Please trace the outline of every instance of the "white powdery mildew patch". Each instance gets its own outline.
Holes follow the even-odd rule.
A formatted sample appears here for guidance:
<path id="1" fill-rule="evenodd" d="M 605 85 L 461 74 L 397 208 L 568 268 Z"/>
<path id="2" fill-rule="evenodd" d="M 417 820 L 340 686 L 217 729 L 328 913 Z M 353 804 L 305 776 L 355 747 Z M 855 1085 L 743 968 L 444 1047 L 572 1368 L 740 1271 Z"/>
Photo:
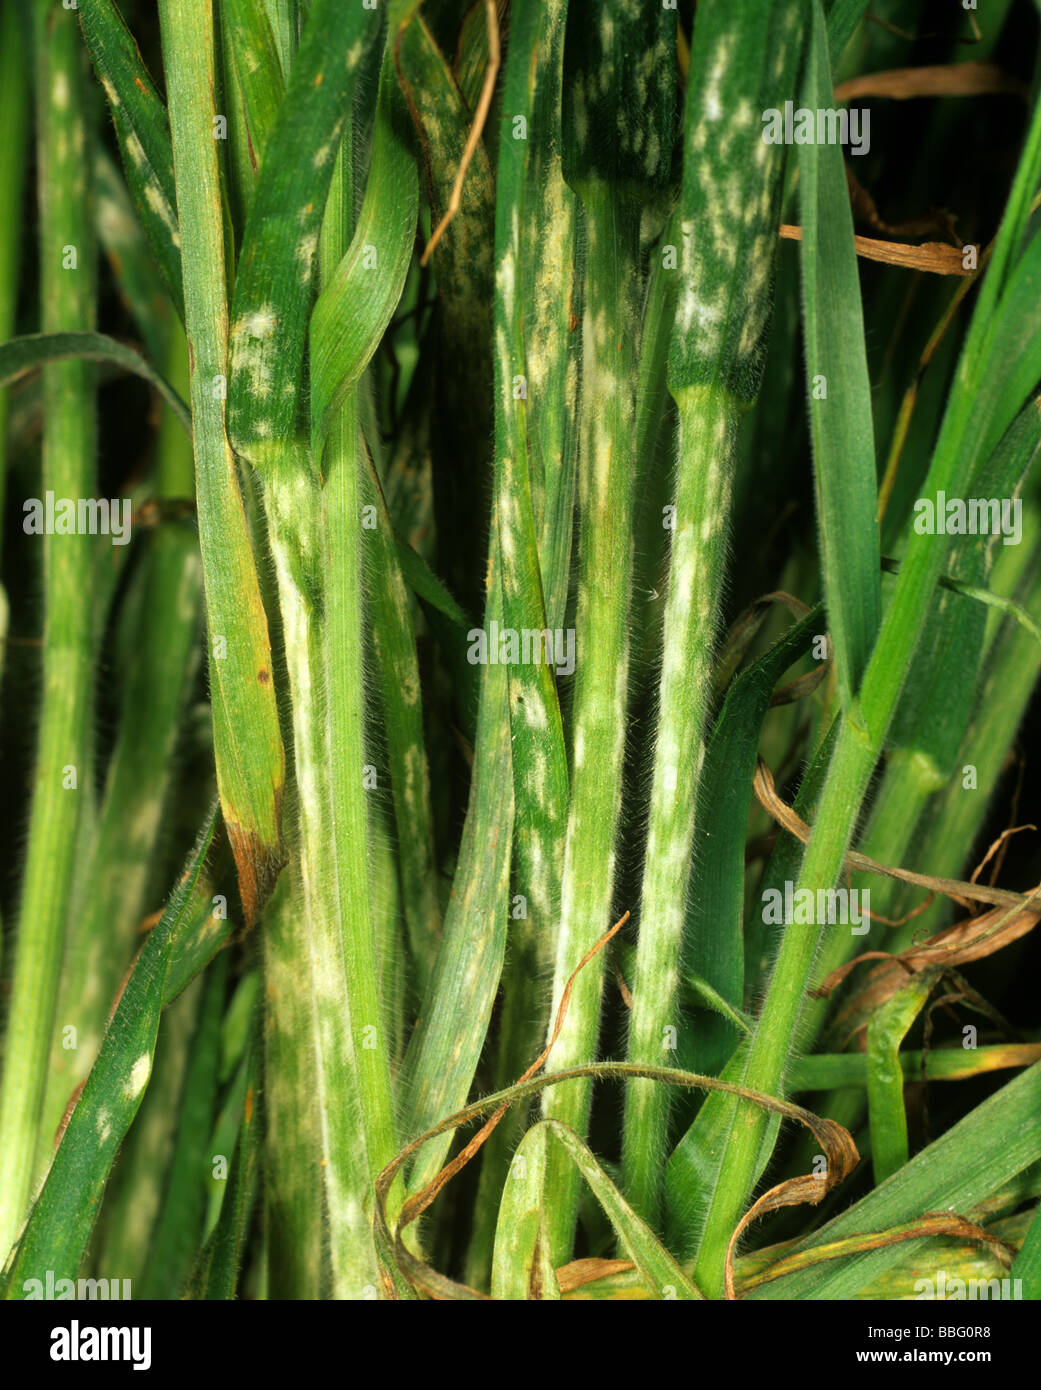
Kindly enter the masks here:
<path id="1" fill-rule="evenodd" d="M 602 415 L 596 420 L 594 444 L 596 507 L 597 512 L 602 515 L 608 512 L 610 499 L 609 495 L 613 449 L 613 437 Z"/>
<path id="2" fill-rule="evenodd" d="M 546 709 L 538 695 L 538 687 L 532 682 L 535 694 L 534 700 L 529 696 L 524 702 L 524 720 L 529 728 L 549 728 L 549 721 L 546 717 Z"/>
<path id="3" fill-rule="evenodd" d="M 156 182 L 149 180 L 144 189 L 145 200 L 150 209 L 162 221 L 169 231 L 173 245 L 179 248 L 181 244 L 180 233 L 170 205 Z"/>
<path id="4" fill-rule="evenodd" d="M 419 681 L 411 671 L 401 671 L 396 678 L 398 683 L 402 698 L 406 705 L 415 706 L 419 703 L 420 697 Z M 410 748 L 410 752 L 415 751 Z"/>
<path id="5" fill-rule="evenodd" d="M 725 188 L 725 199 L 727 215 L 732 224 L 737 224 L 741 219 L 743 214 L 741 181 L 738 173 L 734 172 L 727 177 Z"/>
<path id="6" fill-rule="evenodd" d="M 98 1113 L 96 1121 L 96 1130 L 98 1137 L 99 1143 L 104 1144 L 108 1139 L 113 1131 L 110 1122 L 110 1112 L 106 1109 L 102 1108 Z"/>
<path id="7" fill-rule="evenodd" d="M 708 302 L 699 296 L 693 283 L 687 281 L 680 296 L 676 314 L 676 321 L 681 331 L 686 334 L 696 330 L 701 340 L 700 346 L 704 352 L 710 351 L 719 338 L 719 324 L 722 317 L 722 308 L 720 304 Z"/>
<path id="8" fill-rule="evenodd" d="M 548 871 L 548 857 L 542 836 L 537 832 L 532 835 L 529 845 L 530 873 L 529 889 L 536 908 L 537 919 L 544 919 L 549 909 L 551 901 L 551 889 Z"/>
<path id="9" fill-rule="evenodd" d="M 300 283 L 305 286 L 311 278 L 314 257 L 318 246 L 318 232 L 313 232 L 308 235 L 304 236 L 298 245 L 296 252 L 296 259 L 301 265 Z"/>
<path id="10" fill-rule="evenodd" d="M 255 400 L 262 402 L 268 399 L 272 393 L 272 383 L 273 365 L 269 356 L 260 352 L 246 352 L 244 356 L 243 364 L 246 370 L 249 392 Z"/>
<path id="11" fill-rule="evenodd" d="M 515 498 L 508 492 L 502 500 L 499 533 L 502 563 L 512 574 L 515 570 L 517 556 L 516 549 L 516 537 L 518 525 L 518 518 Z"/>
<path id="12" fill-rule="evenodd" d="M 504 253 L 496 272 L 496 285 L 502 304 L 505 317 L 508 322 L 512 321 L 514 309 L 515 269 L 515 259 L 512 247 Z"/>
<path id="13" fill-rule="evenodd" d="M 657 170 L 659 164 L 661 151 L 659 134 L 656 129 L 652 129 L 648 132 L 647 145 L 645 156 L 645 168 L 648 176 L 652 176 Z"/>
<path id="14" fill-rule="evenodd" d="M 126 1097 L 130 1100 L 136 1099 L 143 1090 L 150 1076 L 152 1061 L 150 1054 L 142 1053 L 135 1061 L 123 1089 Z"/>
<path id="15" fill-rule="evenodd" d="M 722 118 L 723 110 L 720 94 L 720 87 L 728 69 L 733 40 L 728 39 L 721 42 L 715 61 L 710 71 L 703 98 L 703 108 L 707 120 L 715 122 Z"/>
<path id="16" fill-rule="evenodd" d="M 681 753 L 677 741 L 677 731 L 674 720 L 670 720 L 667 726 L 661 728 L 656 754 L 656 760 L 659 777 L 665 782 L 667 772 L 672 772 L 673 780 L 673 790 L 675 785 L 676 769 L 681 760 Z"/>
<path id="17" fill-rule="evenodd" d="M 101 80 L 104 91 L 111 107 L 116 110 L 121 104 L 120 99 L 116 90 L 109 80 L 103 77 Z"/>
<path id="18" fill-rule="evenodd" d="M 664 643 L 662 680 L 663 678 L 663 698 L 667 700 L 672 689 L 682 686 L 686 670 L 686 655 L 681 641 L 667 635 Z M 676 584 L 678 592 L 690 593 L 689 586 L 682 586 L 677 575 L 671 581 Z"/>
<path id="19" fill-rule="evenodd" d="M 334 136 L 316 151 L 313 160 L 313 165 L 316 170 L 322 169 L 335 154 L 337 147 L 338 141 Z"/>
<path id="20" fill-rule="evenodd" d="M 738 344 L 739 354 L 746 355 L 752 352 L 758 342 L 765 320 L 773 250 L 772 238 L 761 232 L 756 238 L 747 260 L 745 290 L 748 309 Z"/>
<path id="21" fill-rule="evenodd" d="M 273 337 L 277 326 L 277 316 L 273 306 L 266 305 L 261 308 L 239 318 L 232 327 L 232 336 L 236 343 L 241 340 L 261 340 Z"/>
<path id="22" fill-rule="evenodd" d="M 546 756 L 543 752 L 536 750 L 530 767 L 528 771 L 528 781 L 529 789 L 540 805 L 545 805 L 547 795 L 548 777 L 548 761 Z"/>

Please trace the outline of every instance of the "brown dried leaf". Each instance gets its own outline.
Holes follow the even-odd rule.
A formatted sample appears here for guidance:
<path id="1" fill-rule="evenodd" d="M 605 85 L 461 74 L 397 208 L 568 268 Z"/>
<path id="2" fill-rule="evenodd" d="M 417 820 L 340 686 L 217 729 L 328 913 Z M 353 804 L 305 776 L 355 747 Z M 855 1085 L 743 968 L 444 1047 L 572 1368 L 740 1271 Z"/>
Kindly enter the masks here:
<path id="1" fill-rule="evenodd" d="M 973 60 L 962 63 L 904 68 L 860 75 L 838 85 L 835 89 L 836 102 L 845 103 L 862 97 L 883 97 L 898 100 L 926 97 L 967 96 L 1010 93 L 1026 97 L 1030 94 L 1028 84 L 1008 73 L 995 62 Z"/>
<path id="2" fill-rule="evenodd" d="M 857 255 L 869 259 L 910 269 L 940 274 L 967 277 L 976 273 L 965 268 L 962 262 L 962 253 L 959 248 L 939 242 L 928 242 L 914 246 L 855 235 L 854 242 Z M 783 239 L 802 240 L 802 227 L 785 224 L 779 228 L 779 234 Z"/>

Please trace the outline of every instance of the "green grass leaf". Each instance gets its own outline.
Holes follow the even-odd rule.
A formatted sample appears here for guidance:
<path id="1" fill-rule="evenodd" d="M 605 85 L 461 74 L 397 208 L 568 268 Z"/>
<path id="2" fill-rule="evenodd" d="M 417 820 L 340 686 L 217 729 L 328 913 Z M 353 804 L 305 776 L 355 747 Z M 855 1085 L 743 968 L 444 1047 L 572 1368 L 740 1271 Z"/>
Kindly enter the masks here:
<path id="1" fill-rule="evenodd" d="M 178 221 L 170 127 L 166 110 L 146 68 L 134 39 L 113 0 L 84 0 L 79 7 L 80 20 L 92 62 L 108 99 L 130 192 L 179 315 L 184 319 L 184 299 L 181 268 L 181 237 Z"/>
<path id="2" fill-rule="evenodd" d="M 414 247 L 419 198 L 417 164 L 402 131 L 401 99 L 387 58 L 381 75 L 371 163 L 362 205 L 349 250 L 323 288 L 310 318 L 310 345 L 312 453 L 318 461 L 333 416 L 347 393 L 354 389 L 375 352 L 400 299 Z"/>
<path id="3" fill-rule="evenodd" d="M 926 1002 L 942 973 L 939 967 L 918 972 L 873 1014 L 867 1030 L 867 1086 L 870 1114 L 871 1151 L 876 1185 L 908 1162 L 907 1122 L 904 1106 L 904 1079 L 899 1060 L 900 1044 Z"/>
<path id="4" fill-rule="evenodd" d="M 189 0 L 163 0 L 160 9 L 173 136 L 179 220 L 188 246 L 184 269 L 186 325 L 191 363 L 191 395 L 196 466 L 197 506 L 207 612 L 216 769 L 222 809 L 238 865 L 240 890 L 247 919 L 251 922 L 281 867 L 280 826 L 284 755 L 275 698 L 268 627 L 238 478 L 225 427 L 224 393 L 228 369 L 228 335 L 223 212 L 217 147 L 212 128 L 215 77 L 213 24 L 202 21 Z"/>
<path id="5" fill-rule="evenodd" d="M 940 1208 L 964 1215 L 1041 1156 L 1041 1064 L 1036 1064 L 985 1101 L 866 1197 L 793 1247 L 798 1252 L 860 1233 L 885 1230 Z M 913 1255 L 926 1261 L 925 1269 L 932 1270 L 925 1242 L 909 1245 L 895 1245 L 815 1267 L 776 1281 L 748 1294 L 751 1299 L 849 1299 L 902 1258 Z"/>
<path id="6" fill-rule="evenodd" d="M 803 228 L 801 251 L 805 352 L 820 541 L 827 605 L 843 708 L 850 713 L 876 637 L 882 615 L 878 530 L 875 518 L 877 488 L 873 425 L 857 261 L 842 150 L 837 143 L 799 145 L 800 206 Z M 813 110 L 833 108 L 834 102 L 826 28 L 819 3 L 814 3 L 812 35 L 800 104 Z"/>
<path id="7" fill-rule="evenodd" d="M 48 363 L 63 361 L 98 361 L 109 362 L 147 381 L 159 391 L 187 433 L 191 435 L 191 413 L 182 398 L 165 377 L 141 355 L 125 345 L 105 335 L 87 331 L 73 332 L 49 332 L 14 338 L 0 345 L 0 385 L 6 385 Z"/>

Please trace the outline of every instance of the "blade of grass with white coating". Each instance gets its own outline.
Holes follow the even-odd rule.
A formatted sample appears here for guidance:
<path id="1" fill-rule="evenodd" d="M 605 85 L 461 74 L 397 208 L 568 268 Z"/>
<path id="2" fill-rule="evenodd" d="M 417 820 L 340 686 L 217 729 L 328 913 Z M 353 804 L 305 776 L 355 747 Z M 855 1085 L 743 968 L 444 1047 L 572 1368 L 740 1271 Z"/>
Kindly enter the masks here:
<path id="1" fill-rule="evenodd" d="M 82 0 L 78 12 L 91 60 L 108 99 L 130 191 L 179 315 L 184 319 L 181 250 L 170 126 L 167 113 L 142 59 L 138 47 L 113 0 Z"/>
<path id="2" fill-rule="evenodd" d="M 161 1017 L 149 1084 L 130 1130 L 118 1153 L 107 1183 L 101 1214 L 87 1253 L 99 1271 L 117 1270 L 138 1288 L 146 1267 L 154 1224 L 160 1214 L 170 1172 L 192 1042 L 196 1032 L 204 988 L 201 978 L 186 989 Z"/>
<path id="3" fill-rule="evenodd" d="M 121 692 L 120 721 L 108 769 L 87 887 L 67 939 L 58 1014 L 61 1027 L 76 1026 L 77 1047 L 66 1051 L 61 1035 L 54 1038 L 41 1144 L 55 1131 L 71 1091 L 85 1076 L 97 1054 L 113 996 L 131 958 L 140 921 L 151 906 L 146 897 L 155 872 L 163 815 L 185 709 L 199 667 L 202 584 L 196 530 L 187 520 L 161 522 L 146 537 L 147 550 L 130 582 L 140 595 L 136 627 Z M 158 502 L 190 499 L 193 492 L 192 444 L 170 412 L 164 412 L 158 444 L 155 491 Z M 188 373 L 183 331 L 171 313 L 169 370 L 186 390 Z"/>
<path id="4" fill-rule="evenodd" d="M 532 10 L 539 10 L 534 63 L 523 86 L 514 78 L 518 95 L 511 101 L 514 86 L 504 90 L 500 148 L 523 146 L 526 172 L 520 226 L 519 288 L 526 388 L 531 405 L 526 418 L 527 449 L 547 626 L 553 629 L 563 626 L 571 564 L 578 438 L 577 421 L 580 338 L 572 329 L 579 309 L 580 250 L 576 236 L 578 212 L 577 197 L 564 178 L 561 156 L 560 110 L 566 2 L 556 0 L 537 6 L 516 4 L 511 11 L 510 53 L 531 40 Z M 519 139 L 518 114 L 527 117 L 526 142 Z M 507 83 L 511 74 L 508 52 Z"/>
<path id="5" fill-rule="evenodd" d="M 705 0 L 697 14 L 685 123 L 683 188 L 680 209 L 683 244 L 682 277 L 669 355 L 668 380 L 679 414 L 678 456 L 653 775 L 629 1036 L 630 1061 L 658 1062 L 678 1020 L 679 965 L 709 713 L 718 616 L 722 593 L 738 420 L 756 398 L 769 316 L 785 162 L 783 146 L 764 144 L 757 111 L 783 105 L 795 77 L 804 41 L 797 11 L 783 4 L 738 14 L 723 0 Z M 636 1209 L 655 1227 L 661 1219 L 669 1093 L 649 1082 L 634 1081 L 627 1090 L 623 1156 L 626 1192 Z M 731 114 L 725 136 L 714 131 L 725 110 Z M 747 209 L 738 219 L 730 209 Z"/>
<path id="6" fill-rule="evenodd" d="M 393 1042 L 386 1028 L 381 998 L 376 943 L 376 911 L 370 880 L 371 833 L 365 774 L 365 698 L 363 672 L 363 548 L 368 534 L 359 523 L 367 462 L 359 422 L 356 391 L 350 391 L 333 414 L 322 461 L 324 616 L 322 627 L 330 767 L 331 835 L 327 851 L 337 865 L 338 907 L 353 1047 L 353 1069 L 367 1163 L 364 1205 L 368 1214 L 371 1186 L 396 1151 L 397 1139 L 390 1069 Z M 351 141 L 343 142 L 323 222 L 319 250 L 321 279 L 327 283 L 347 252 L 353 229 L 354 196 Z M 334 1243 L 337 1239 L 335 1207 L 331 1206 Z M 414 703 L 419 706 L 419 684 L 413 690 Z"/>
<path id="7" fill-rule="evenodd" d="M 145 540 L 146 554 L 129 579 L 139 626 L 126 661 L 119 730 L 109 767 L 88 879 L 79 896 L 85 908 L 74 916 L 65 950 L 57 1015 L 62 1027 L 53 1040 L 39 1147 L 41 1172 L 49 1165 L 52 1139 L 73 1089 L 84 1079 L 97 1054 L 112 1000 L 132 954 L 135 934 L 148 905 L 145 900 L 175 742 L 188 691 L 197 670 L 201 576 L 195 527 L 184 521 L 161 523 Z M 100 148 L 94 151 L 95 224 L 120 292 L 155 362 L 163 362 L 175 388 L 180 414 L 168 409 L 161 415 L 153 491 L 158 499 L 182 503 L 194 495 L 190 415 L 180 399 L 188 394 L 188 364 L 184 334 L 119 169 Z M 76 1048 L 63 1046 L 69 1024 L 75 1027 Z"/>
<path id="8" fill-rule="evenodd" d="M 301 960 L 299 941 L 305 930 L 305 910 L 298 865 L 291 861 L 281 876 L 265 911 L 263 929 L 265 1089 L 265 1212 L 268 1235 L 269 1291 L 272 1298 L 316 1299 L 326 1294 L 326 1277 L 323 1267 L 323 1186 L 320 1093 L 315 1084 L 315 1072 L 310 975 L 313 967 L 309 956 Z"/>
<path id="9" fill-rule="evenodd" d="M 232 306 L 231 373 L 228 385 L 228 432 L 236 453 L 252 462 L 265 477 L 271 472 L 291 477 L 300 464 L 292 462 L 286 443 L 305 436 L 301 391 L 309 309 L 322 218 L 347 120 L 354 79 L 368 47 L 377 41 L 382 26 L 379 13 L 335 0 L 315 0 L 304 28 L 283 101 L 268 138 L 243 237 Z"/>
<path id="10" fill-rule="evenodd" d="M 524 327 L 528 304 L 519 291 L 534 279 L 530 266 L 535 243 L 520 234 L 533 216 L 541 227 L 550 221 L 530 205 L 542 183 L 543 168 L 528 168 L 527 152 L 531 141 L 548 138 L 535 127 L 547 104 L 543 95 L 538 112 L 534 109 L 540 84 L 548 84 L 551 94 L 558 92 L 566 6 L 520 5 L 512 15 L 510 58 L 503 95 L 509 122 L 500 133 L 496 214 L 495 366 L 496 502 L 506 626 L 515 631 L 549 631 L 536 531 L 528 427 L 529 416 L 542 414 L 543 404 L 527 391 L 528 347 Z M 552 928 L 559 906 L 568 797 L 568 775 L 561 712 L 552 668 L 566 666 L 554 633 L 554 647 L 532 663 L 511 662 L 509 672 L 515 814 L 515 885 L 526 910 L 524 934 L 534 933 L 538 948 L 528 966 L 552 961 L 556 945 Z M 545 379 L 556 375 L 558 390 L 563 389 L 567 368 L 558 337 L 555 363 L 544 362 Z M 531 124 L 527 142 L 512 138 L 517 114 Z M 550 410 L 561 401 L 559 394 L 547 404 Z M 512 1076 L 530 1062 L 531 1052 Z"/>
<path id="11" fill-rule="evenodd" d="M 324 503 L 316 483 L 317 461 L 308 458 L 301 389 L 308 313 L 320 232 L 348 118 L 354 81 L 367 48 L 381 35 L 380 15 L 319 0 L 309 15 L 250 205 L 234 295 L 229 419 L 235 449 L 257 467 L 264 479 L 265 507 L 278 585 L 293 719 L 298 850 L 308 929 L 298 944 L 309 973 L 314 1054 L 301 1065 L 312 1066 L 320 1104 L 322 1173 L 335 1297 L 356 1297 L 375 1280 L 375 1258 L 365 1209 L 370 1181 L 394 1146 L 387 1047 L 366 1048 L 364 1029 L 382 1027 L 369 896 L 361 740 L 361 644 L 349 635 L 360 619 L 359 555 L 328 550 L 329 545 L 349 545 L 359 534 L 357 505 L 347 517 L 342 508 L 356 482 L 357 421 L 351 404 L 327 463 L 331 479 Z M 347 249 L 341 222 L 344 185 L 337 182 L 331 208 L 334 265 Z M 327 612 L 336 637 L 320 623 L 326 582 L 336 596 Z"/>
<path id="12" fill-rule="evenodd" d="M 284 757 L 274 690 L 268 628 L 235 465 L 226 431 L 224 393 L 229 368 L 224 226 L 217 143 L 213 137 L 215 69 L 212 16 L 186 0 L 161 0 L 160 13 L 173 142 L 179 219 L 187 249 L 184 267 L 186 326 L 189 348 L 199 534 L 205 585 L 216 770 L 222 809 L 235 855 L 246 921 L 250 923 L 273 884 L 281 863 L 280 826 Z"/>
<path id="13" fill-rule="evenodd" d="M 100 246 L 108 262 L 120 296 L 132 317 L 149 359 L 156 364 L 165 361 L 171 323 L 177 316 L 146 235 L 139 220 L 121 168 L 100 144 L 95 148 L 93 168 L 96 230 Z M 185 421 L 190 429 L 190 412 L 185 409 Z"/>
<path id="14" fill-rule="evenodd" d="M 563 172 L 580 201 L 587 248 L 582 334 L 582 376 L 578 478 L 578 592 L 576 618 L 572 780 L 551 1018 L 555 1017 L 566 982 L 584 955 L 611 925 L 627 712 L 634 497 L 632 453 L 636 443 L 635 404 L 644 276 L 640 246 L 641 209 L 668 178 L 675 118 L 674 24 L 663 10 L 649 16 L 638 7 L 614 18 L 586 0 L 570 0 L 565 41 L 563 84 Z M 604 962 L 598 957 L 577 978 L 567 1016 L 547 1065 L 557 1070 L 596 1058 Z M 552 1156 L 547 1180 L 550 1253 L 556 1266 L 571 1258 L 579 1191 L 579 1172 L 558 1153 Z M 543 1113 L 585 1133 L 592 1091 L 585 1080 L 557 1087 L 543 1099 Z"/>
<path id="15" fill-rule="evenodd" d="M 77 833 L 93 795 L 93 576 L 97 541 L 91 535 L 45 535 L 41 540 L 43 584 L 43 696 L 33 780 L 27 856 L 22 884 L 0 1101 L 0 1260 L 6 1253 L 22 1223 L 30 1196 L 77 846 Z M 37 145 L 41 319 L 43 331 L 92 329 L 95 310 L 95 246 L 90 206 L 88 141 L 83 56 L 76 15 L 40 1 L 33 7 L 38 119 Z M 49 366 L 44 375 L 45 420 L 41 488 L 60 498 L 91 498 L 96 491 L 94 371 L 87 363 L 68 362 Z"/>
<path id="16" fill-rule="evenodd" d="M 568 280 L 571 264 L 556 261 L 574 233 L 565 202 L 548 209 L 546 200 L 569 194 L 553 151 L 551 119 L 558 108 L 566 5 L 526 1 L 512 10 L 497 172 L 495 331 L 495 410 L 497 511 L 506 625 L 510 630 L 551 634 L 551 645 L 530 664 L 510 664 L 509 681 L 515 815 L 511 920 L 493 1084 L 508 1086 L 540 1051 L 550 1007 L 542 981 L 554 961 L 568 801 L 568 772 L 562 719 L 553 669 L 567 666 L 544 601 L 545 581 L 538 547 L 530 425 L 554 412 L 559 423 L 547 425 L 545 442 L 560 452 L 551 460 L 549 483 L 554 500 L 569 487 L 562 474 L 573 468 L 573 458 L 566 457 L 561 416 L 571 355 L 560 303 L 543 304 L 534 344 L 526 329 L 530 302 L 525 291 L 543 277 L 543 300 Z M 474 1234 L 468 1246 L 468 1281 L 484 1285 L 491 1274 L 496 1197 L 526 1122 L 527 1107 L 516 1106 L 504 1118 L 484 1150 Z M 570 555 L 571 512 L 550 521 L 545 555 L 553 564 Z M 542 242 L 544 229 L 554 229 L 550 250 Z M 531 365 L 537 366 L 538 388 L 529 378 Z M 540 468 L 540 496 L 545 500 L 545 475 Z M 522 121 L 525 139 L 516 137 Z"/>
<path id="17" fill-rule="evenodd" d="M 48 1269 L 74 1279 L 91 1233 L 111 1167 L 122 1141 L 135 1116 L 149 1080 L 161 1010 L 174 998 L 183 979 L 170 977 L 176 948 L 205 941 L 204 958 L 194 957 L 199 968 L 218 950 L 226 934 L 227 924 L 214 917 L 213 886 L 206 871 L 206 860 L 214 840 L 219 815 L 211 814 L 184 873 L 138 957 L 108 1029 L 99 1056 L 71 1117 L 43 1188 L 34 1205 L 12 1261 L 4 1270 L 3 1297 L 21 1297 L 25 1279 L 43 1278 Z"/>

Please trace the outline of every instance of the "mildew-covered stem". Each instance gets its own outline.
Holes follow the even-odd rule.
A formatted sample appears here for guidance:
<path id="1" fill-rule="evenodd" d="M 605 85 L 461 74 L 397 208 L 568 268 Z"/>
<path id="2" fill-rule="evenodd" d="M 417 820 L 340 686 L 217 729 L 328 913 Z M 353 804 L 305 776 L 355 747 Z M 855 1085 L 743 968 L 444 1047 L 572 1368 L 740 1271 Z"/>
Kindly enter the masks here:
<path id="1" fill-rule="evenodd" d="M 32 793 L 32 804 L 0 1098 L 0 1263 L 16 1236 L 31 1194 L 40 1113 L 44 1097 L 79 827 L 92 794 L 93 584 L 95 537 L 62 533 L 42 537 L 44 613 L 42 710 Z M 94 323 L 95 271 L 82 56 L 76 14 L 37 0 L 36 18 L 41 307 L 43 331 L 91 329 Z M 42 487 L 58 498 L 88 498 L 96 494 L 94 376 L 91 364 L 75 361 L 49 366 L 44 371 L 44 423 Z"/>
<path id="2" fill-rule="evenodd" d="M 324 649 L 330 780 L 331 837 L 329 847 L 337 866 L 338 905 L 353 1031 L 355 1083 L 358 1089 L 370 1186 L 395 1154 L 397 1146 L 389 1062 L 392 1037 L 383 1015 L 376 949 L 375 912 L 370 883 L 371 838 L 365 784 L 365 703 L 363 673 L 362 472 L 365 468 L 356 387 L 348 392 L 333 419 L 322 461 L 326 480 L 323 492 Z M 322 280 L 330 280 L 350 244 L 352 192 L 350 140 L 342 148 L 326 211 L 321 247 Z"/>
<path id="3" fill-rule="evenodd" d="M 292 716 L 295 773 L 296 851 L 305 910 L 301 927 L 303 949 L 297 961 L 307 978 L 311 1002 L 311 1030 L 321 1130 L 322 1177 L 329 1228 L 333 1295 L 359 1299 L 367 1286 L 377 1284 L 375 1257 L 366 1205 L 368 1186 L 367 1139 L 358 1081 L 359 1021 L 348 988 L 349 955 L 341 914 L 340 861 L 335 851 L 331 763 L 325 692 L 325 644 L 319 604 L 318 565 L 323 552 L 318 493 L 306 469 L 298 458 L 271 472 L 265 485 L 265 507 L 277 580 Z M 291 1099 L 281 1094 L 275 1102 L 283 1111 Z"/>
<path id="4" fill-rule="evenodd" d="M 635 428 L 635 390 L 641 278 L 639 272 L 639 209 L 618 201 L 607 183 L 592 183 L 583 196 L 590 269 L 583 322 L 583 374 L 578 482 L 579 520 L 579 561 L 571 803 L 566 840 L 561 912 L 551 1018 L 555 1016 L 565 984 L 583 956 L 610 926 L 616 857 L 615 839 L 621 806 L 621 778 L 625 744 L 629 649 L 628 615 L 632 569 L 633 470 L 631 457 Z M 546 1066 L 551 1071 L 596 1059 L 602 989 L 602 959 L 595 958 L 575 981 L 568 1016 Z M 559 1264 L 569 1257 L 577 1209 L 578 1175 L 563 1162 L 551 1162 L 555 1196 L 550 1211 L 552 1259 Z M 543 1112 L 585 1132 L 592 1086 L 583 1079 L 547 1091 Z"/>
<path id="5" fill-rule="evenodd" d="M 705 726 L 712 695 L 712 666 L 724 572 L 739 403 L 721 386 L 692 386 L 676 393 L 679 407 L 679 455 L 652 787 L 640 912 L 640 935 L 630 1020 L 629 1059 L 635 1062 L 664 1063 L 679 1026 L 677 1003 L 678 974 L 691 866 L 699 781 L 705 754 Z M 633 1080 L 627 1090 L 623 1157 L 628 1199 L 652 1226 L 659 1218 L 668 1113 L 668 1089 L 649 1081 Z"/>

